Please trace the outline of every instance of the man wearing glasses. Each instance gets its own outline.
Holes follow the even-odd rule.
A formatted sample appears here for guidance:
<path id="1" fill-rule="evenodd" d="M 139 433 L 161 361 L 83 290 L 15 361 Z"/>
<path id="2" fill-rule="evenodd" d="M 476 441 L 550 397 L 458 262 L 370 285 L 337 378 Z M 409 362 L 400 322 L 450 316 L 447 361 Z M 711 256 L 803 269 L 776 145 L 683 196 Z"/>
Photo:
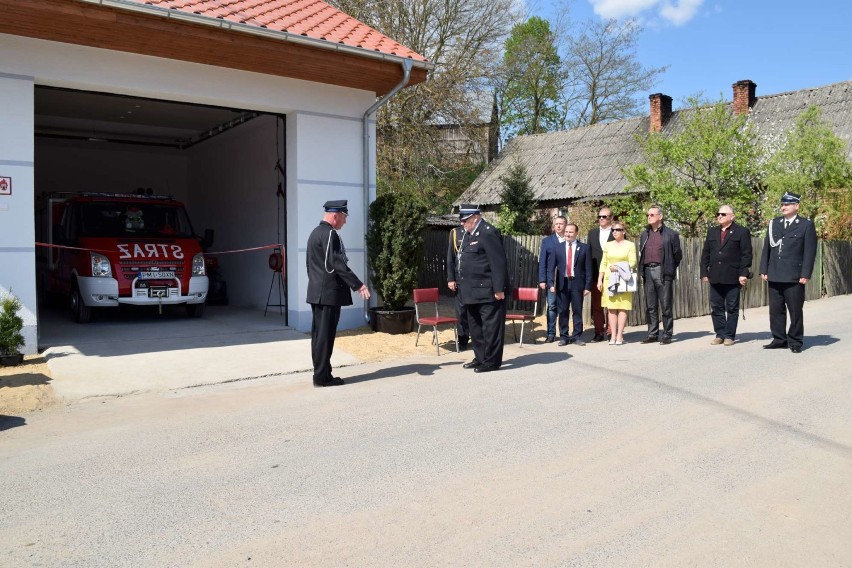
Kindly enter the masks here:
<path id="1" fill-rule="evenodd" d="M 709 283 L 709 300 L 715 337 L 710 344 L 730 346 L 734 345 L 739 315 L 740 295 L 740 287 L 745 285 L 748 281 L 752 259 L 751 235 L 747 228 L 741 226 L 734 222 L 734 211 L 730 205 L 721 205 L 716 214 L 717 226 L 709 229 L 702 249 L 700 265 L 700 274 L 702 282 Z"/>
<path id="2" fill-rule="evenodd" d="M 792 353 L 800 353 L 803 345 L 803 307 L 805 296 L 805 286 L 811 277 L 816 257 L 817 243 L 816 231 L 812 220 L 798 216 L 800 196 L 787 191 L 781 198 L 781 216 L 773 219 L 769 224 L 761 257 L 760 272 L 762 280 L 768 283 L 768 299 L 771 331 L 773 338 L 763 349 L 779 349 L 789 347 Z M 790 315 L 790 330 L 785 330 L 787 310 Z"/>
<path id="3" fill-rule="evenodd" d="M 592 264 L 592 281 L 597 283 L 601 261 L 603 257 L 603 248 L 606 243 L 614 239 L 612 232 L 612 212 L 609 208 L 605 207 L 598 212 L 598 227 L 590 230 L 588 234 L 587 241 L 591 248 Z M 591 341 L 596 342 L 603 341 L 606 327 L 604 309 L 601 304 L 602 292 L 592 285 L 591 296 L 591 308 L 594 325 L 594 335 Z"/>
<path id="4" fill-rule="evenodd" d="M 659 342 L 664 345 L 671 344 L 673 332 L 673 283 L 677 274 L 677 269 L 682 259 L 682 253 L 678 232 L 663 225 L 663 209 L 654 203 L 647 212 L 648 226 L 642 232 L 640 238 L 640 256 L 639 260 L 640 274 L 644 281 L 648 335 L 641 343 L 646 344 Z M 662 311 L 663 329 L 662 337 L 659 335 L 660 313 Z"/>

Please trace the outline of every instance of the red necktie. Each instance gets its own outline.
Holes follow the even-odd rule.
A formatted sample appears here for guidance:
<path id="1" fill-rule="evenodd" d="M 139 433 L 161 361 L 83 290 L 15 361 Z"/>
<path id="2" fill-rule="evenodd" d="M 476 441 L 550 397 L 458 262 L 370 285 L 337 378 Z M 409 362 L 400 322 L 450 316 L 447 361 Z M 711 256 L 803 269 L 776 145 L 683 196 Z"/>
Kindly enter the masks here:
<path id="1" fill-rule="evenodd" d="M 569 241 L 568 245 L 567 260 L 566 277 L 572 277 L 572 256 L 573 258 L 572 251 L 572 242 Z"/>
<path id="2" fill-rule="evenodd" d="M 721 232 L 721 243 L 724 244 L 727 234 L 727 229 L 722 229 Z"/>

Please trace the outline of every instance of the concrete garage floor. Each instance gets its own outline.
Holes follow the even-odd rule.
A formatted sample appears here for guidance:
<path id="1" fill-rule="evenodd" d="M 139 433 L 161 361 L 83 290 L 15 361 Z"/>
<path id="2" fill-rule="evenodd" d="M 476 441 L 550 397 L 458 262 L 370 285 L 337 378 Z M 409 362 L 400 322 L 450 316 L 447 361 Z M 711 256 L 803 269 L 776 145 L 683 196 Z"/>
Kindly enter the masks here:
<path id="1" fill-rule="evenodd" d="M 166 390 L 306 371 L 311 370 L 310 337 L 284 325 L 284 317 L 271 308 L 265 318 L 262 310 L 222 306 L 207 306 L 203 318 L 187 318 L 183 308 L 172 307 L 159 316 L 155 309 L 124 309 L 104 311 L 90 324 L 75 324 L 66 310 L 48 310 L 41 313 L 39 345 L 48 363 L 56 396 L 66 401 L 78 401 L 93 397 L 118 396 L 144 391 Z M 332 362 L 335 367 L 361 362 L 356 358 L 343 352 L 335 352 Z"/>

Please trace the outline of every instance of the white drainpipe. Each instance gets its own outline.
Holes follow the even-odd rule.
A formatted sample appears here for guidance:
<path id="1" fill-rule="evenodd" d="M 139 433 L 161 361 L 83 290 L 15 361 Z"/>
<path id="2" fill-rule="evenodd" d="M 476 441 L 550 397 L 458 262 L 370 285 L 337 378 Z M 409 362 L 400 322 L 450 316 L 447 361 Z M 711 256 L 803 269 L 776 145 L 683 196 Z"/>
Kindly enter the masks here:
<path id="1" fill-rule="evenodd" d="M 369 118 L 373 114 L 393 97 L 398 92 L 408 84 L 413 64 L 412 60 L 406 59 L 401 62 L 403 70 L 403 78 L 393 89 L 367 109 L 363 118 L 363 173 L 364 195 L 365 258 L 364 265 L 365 282 L 369 282 L 369 262 L 366 247 L 366 232 L 369 222 L 369 206 L 370 202 L 369 181 L 369 169 L 370 165 L 369 144 Z M 369 323 L 369 300 L 364 300 L 364 317 L 366 322 Z"/>

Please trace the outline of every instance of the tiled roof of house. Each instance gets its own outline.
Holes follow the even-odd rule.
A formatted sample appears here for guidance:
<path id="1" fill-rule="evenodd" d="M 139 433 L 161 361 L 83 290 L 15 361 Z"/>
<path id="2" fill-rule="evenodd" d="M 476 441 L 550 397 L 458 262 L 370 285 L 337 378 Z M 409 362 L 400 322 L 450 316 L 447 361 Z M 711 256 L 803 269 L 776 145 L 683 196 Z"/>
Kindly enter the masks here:
<path id="1" fill-rule="evenodd" d="M 517 137 L 509 141 L 498 159 L 491 163 L 455 203 L 477 203 L 483 206 L 500 204 L 501 176 L 506 175 L 510 166 L 518 159 L 526 168 L 536 200 L 566 202 L 613 195 L 621 192 L 628 184 L 621 171 L 623 167 L 642 162 L 642 155 L 636 139 L 649 131 L 650 117 L 646 116 L 563 131 Z M 852 81 L 820 87 L 756 98 L 749 115 L 764 142 L 769 145 L 790 130 L 799 114 L 812 105 L 822 108 L 822 119 L 831 125 L 834 132 L 846 142 L 847 157 L 852 161 Z M 677 131 L 686 115 L 692 110 L 673 111 L 663 128 L 663 133 Z"/>
<path id="2" fill-rule="evenodd" d="M 126 0 L 127 2 L 145 5 L 218 19 L 229 22 L 322 40 L 423 62 L 427 61 L 424 57 L 356 19 L 320 0 Z"/>

